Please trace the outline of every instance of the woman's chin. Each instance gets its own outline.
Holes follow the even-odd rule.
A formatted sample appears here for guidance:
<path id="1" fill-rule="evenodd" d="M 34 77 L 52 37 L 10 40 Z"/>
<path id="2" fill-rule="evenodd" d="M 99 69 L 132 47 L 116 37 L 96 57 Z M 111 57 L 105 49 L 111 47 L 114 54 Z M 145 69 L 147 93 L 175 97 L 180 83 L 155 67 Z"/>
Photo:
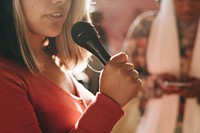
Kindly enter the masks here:
<path id="1" fill-rule="evenodd" d="M 53 32 L 48 34 L 48 37 L 56 37 L 60 35 L 61 33 L 61 31 L 57 31 L 56 33 L 55 31 Z"/>

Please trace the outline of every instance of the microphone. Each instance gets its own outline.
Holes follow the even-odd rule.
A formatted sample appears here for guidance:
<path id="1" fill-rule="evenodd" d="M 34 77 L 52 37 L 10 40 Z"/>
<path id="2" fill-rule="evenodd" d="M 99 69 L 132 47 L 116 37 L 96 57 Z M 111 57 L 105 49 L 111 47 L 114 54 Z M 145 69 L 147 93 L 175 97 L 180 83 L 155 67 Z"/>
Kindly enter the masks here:
<path id="1" fill-rule="evenodd" d="M 76 23 L 72 26 L 71 35 L 75 43 L 82 47 L 86 49 L 98 58 L 102 63 L 104 65 L 109 61 L 111 56 L 108 53 L 104 48 L 101 42 L 100 37 L 94 26 L 88 22 L 84 21 L 80 21 Z"/>

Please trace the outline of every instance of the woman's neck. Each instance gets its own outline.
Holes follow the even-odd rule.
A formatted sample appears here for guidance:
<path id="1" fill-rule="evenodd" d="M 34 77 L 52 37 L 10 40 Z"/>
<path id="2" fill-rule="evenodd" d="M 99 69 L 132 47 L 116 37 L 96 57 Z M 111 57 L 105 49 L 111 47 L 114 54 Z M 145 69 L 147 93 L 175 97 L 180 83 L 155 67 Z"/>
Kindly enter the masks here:
<path id="1" fill-rule="evenodd" d="M 41 64 L 43 68 L 43 72 L 41 72 L 41 76 L 42 75 L 49 80 L 58 86 L 66 91 L 67 92 L 76 95 L 75 88 L 74 90 L 74 85 L 72 81 L 69 77 L 69 75 L 63 72 L 60 68 L 55 62 L 51 55 L 47 54 L 44 49 L 44 46 L 48 45 L 48 40 L 44 37 L 30 34 L 29 36 L 29 40 L 31 47 L 32 50 L 37 61 Z"/>
<path id="2" fill-rule="evenodd" d="M 49 68 L 49 70 L 53 69 L 57 70 L 58 68 L 55 63 L 51 56 L 47 54 L 44 50 L 44 45 L 46 44 L 46 40 L 48 44 L 48 40 L 45 39 L 45 37 L 33 34 L 34 33 L 29 33 L 28 35 L 28 39 L 30 44 L 31 50 L 33 53 L 38 63 L 39 62 L 45 71 L 46 69 L 48 70 Z"/>

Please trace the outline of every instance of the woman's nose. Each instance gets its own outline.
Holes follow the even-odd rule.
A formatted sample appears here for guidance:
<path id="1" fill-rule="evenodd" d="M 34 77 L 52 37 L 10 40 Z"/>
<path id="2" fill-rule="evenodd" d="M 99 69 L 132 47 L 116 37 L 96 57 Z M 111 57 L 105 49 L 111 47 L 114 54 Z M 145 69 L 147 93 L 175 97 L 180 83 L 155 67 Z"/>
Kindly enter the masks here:
<path id="1" fill-rule="evenodd" d="M 55 4 L 62 4 L 67 0 L 52 0 L 52 3 Z"/>
<path id="2" fill-rule="evenodd" d="M 63 10 L 66 4 L 66 0 L 52 0 L 52 3 L 58 7 L 58 9 Z"/>

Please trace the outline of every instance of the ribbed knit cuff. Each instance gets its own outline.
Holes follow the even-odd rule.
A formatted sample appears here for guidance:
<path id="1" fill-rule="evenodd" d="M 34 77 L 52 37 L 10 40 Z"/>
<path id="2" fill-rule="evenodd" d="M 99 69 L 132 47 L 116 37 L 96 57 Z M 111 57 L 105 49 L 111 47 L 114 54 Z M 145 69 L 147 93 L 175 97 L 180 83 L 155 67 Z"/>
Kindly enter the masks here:
<path id="1" fill-rule="evenodd" d="M 117 123 L 119 119 L 123 116 L 124 112 L 120 106 L 115 102 L 111 99 L 103 94 L 99 93 L 97 93 L 96 98 L 87 109 L 82 117 L 79 122 L 79 128 L 83 129 L 84 129 L 84 132 L 86 132 L 91 133 L 89 132 L 98 133 L 110 133 L 115 124 Z M 87 127 L 87 129 L 85 129 L 83 128 Z"/>

